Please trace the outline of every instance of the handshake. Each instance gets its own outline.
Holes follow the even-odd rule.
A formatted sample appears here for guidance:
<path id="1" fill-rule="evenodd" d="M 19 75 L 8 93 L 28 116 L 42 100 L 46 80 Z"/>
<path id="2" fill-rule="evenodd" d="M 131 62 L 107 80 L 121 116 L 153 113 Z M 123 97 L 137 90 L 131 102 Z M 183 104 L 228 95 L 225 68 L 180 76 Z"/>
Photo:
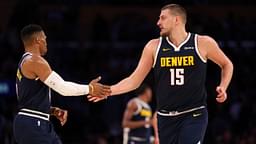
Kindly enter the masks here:
<path id="1" fill-rule="evenodd" d="M 99 77 L 93 80 L 89 83 L 89 95 L 87 97 L 89 101 L 97 102 L 99 101 L 108 98 L 106 97 L 111 95 L 111 87 L 106 85 L 104 85 L 98 82 L 102 79 L 101 78 L 99 75 Z"/>

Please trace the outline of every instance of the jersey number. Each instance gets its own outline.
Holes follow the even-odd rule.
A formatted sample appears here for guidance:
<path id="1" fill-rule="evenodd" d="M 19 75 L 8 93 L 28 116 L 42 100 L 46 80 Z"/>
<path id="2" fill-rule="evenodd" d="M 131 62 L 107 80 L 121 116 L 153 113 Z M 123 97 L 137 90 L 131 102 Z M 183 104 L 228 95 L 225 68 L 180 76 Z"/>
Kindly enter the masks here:
<path id="1" fill-rule="evenodd" d="M 178 69 L 170 69 L 170 76 L 171 84 L 172 86 L 177 85 L 184 85 L 184 69 L 180 68 Z"/>

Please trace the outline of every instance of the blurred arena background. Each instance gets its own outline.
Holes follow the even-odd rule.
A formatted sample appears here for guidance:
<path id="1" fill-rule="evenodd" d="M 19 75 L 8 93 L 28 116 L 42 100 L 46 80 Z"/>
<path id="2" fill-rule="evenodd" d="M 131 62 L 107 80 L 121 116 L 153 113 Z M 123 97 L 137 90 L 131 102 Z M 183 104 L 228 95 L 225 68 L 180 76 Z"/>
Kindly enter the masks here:
<path id="1" fill-rule="evenodd" d="M 17 64 L 23 52 L 23 47 L 19 35 L 20 28 L 28 24 L 33 23 L 42 25 L 48 38 L 48 50 L 47 58 L 52 68 L 62 75 L 64 79 L 85 83 L 99 75 L 103 77 L 102 83 L 113 84 L 131 73 L 136 66 L 142 50 L 147 41 L 160 35 L 156 24 L 161 6 L 168 3 L 177 3 L 185 6 L 187 10 L 189 19 L 187 27 L 189 31 L 201 34 L 208 34 L 217 40 L 223 50 L 234 63 L 234 76 L 228 91 L 229 99 L 225 104 L 217 104 L 215 100 L 215 88 L 219 79 L 219 68 L 211 63 L 208 64 L 208 74 L 207 81 L 208 97 L 209 123 L 205 140 L 205 144 L 256 144 L 256 97 L 255 88 L 256 76 L 255 72 L 256 66 L 255 62 L 256 46 L 256 1 L 250 0 L 178 0 L 174 1 L 156 0 L 32 0 L 0 0 L 0 144 L 15 144 L 12 132 L 12 122 L 17 109 L 17 104 L 15 92 L 15 80 Z M 121 120 L 127 101 L 135 95 L 131 93 L 121 96 L 112 97 L 105 101 L 95 104 L 89 103 L 85 97 L 62 97 L 55 93 L 51 100 L 53 104 L 69 111 L 68 123 L 62 128 L 57 120 L 53 119 L 54 125 L 64 144 L 121 144 L 122 136 Z M 152 86 L 155 84 L 151 73 L 145 81 Z M 155 100 L 151 104 L 155 109 Z"/>

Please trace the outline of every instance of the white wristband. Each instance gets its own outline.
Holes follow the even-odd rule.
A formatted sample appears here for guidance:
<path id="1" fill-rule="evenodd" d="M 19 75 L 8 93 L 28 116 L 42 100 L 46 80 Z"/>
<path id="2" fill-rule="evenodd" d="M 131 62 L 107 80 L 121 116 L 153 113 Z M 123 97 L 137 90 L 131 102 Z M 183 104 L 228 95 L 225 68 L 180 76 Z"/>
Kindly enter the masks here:
<path id="1" fill-rule="evenodd" d="M 79 96 L 89 94 L 89 86 L 87 85 L 78 84 L 73 82 L 64 81 L 56 72 L 52 71 L 50 75 L 48 77 L 44 82 L 47 86 L 51 88 L 55 91 L 64 96 Z"/>

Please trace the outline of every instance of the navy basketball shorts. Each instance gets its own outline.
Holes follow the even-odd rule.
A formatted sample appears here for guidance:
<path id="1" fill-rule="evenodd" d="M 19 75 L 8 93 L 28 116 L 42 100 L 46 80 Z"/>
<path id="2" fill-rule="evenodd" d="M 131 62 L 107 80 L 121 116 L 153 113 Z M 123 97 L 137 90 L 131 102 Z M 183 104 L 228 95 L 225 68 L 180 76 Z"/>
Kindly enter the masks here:
<path id="1" fill-rule="evenodd" d="M 158 120 L 158 127 L 160 144 L 202 144 L 206 130 L 208 122 L 208 113 L 206 108 L 205 108 L 203 109 L 202 109 L 187 113 L 176 116 L 163 116 L 158 114 L 157 118 Z"/>
<path id="2" fill-rule="evenodd" d="M 50 121 L 40 119 L 22 115 L 16 115 L 14 122 L 14 135 L 15 139 L 18 144 L 62 144 L 59 138 L 55 132 L 53 128 L 53 126 Z"/>
<path id="3" fill-rule="evenodd" d="M 140 141 L 128 140 L 128 143 L 126 144 L 150 144 L 150 143 L 149 139 L 148 141 Z"/>

